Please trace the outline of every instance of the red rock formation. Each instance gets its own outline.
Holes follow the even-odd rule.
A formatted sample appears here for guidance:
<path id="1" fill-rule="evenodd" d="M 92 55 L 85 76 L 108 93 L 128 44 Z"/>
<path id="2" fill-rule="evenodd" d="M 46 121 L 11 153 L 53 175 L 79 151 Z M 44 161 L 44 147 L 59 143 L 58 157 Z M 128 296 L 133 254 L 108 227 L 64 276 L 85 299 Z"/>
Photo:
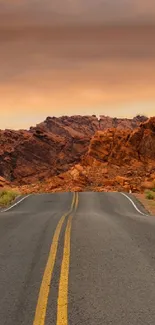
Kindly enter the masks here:
<path id="1" fill-rule="evenodd" d="M 81 163 L 76 164 L 66 172 L 54 177 L 47 179 L 46 183 L 34 184 L 31 188 L 26 186 L 21 188 L 24 193 L 35 192 L 46 192 L 69 191 L 113 191 L 142 192 L 146 189 L 155 188 L 155 117 L 142 124 L 135 131 L 128 130 L 114 129 L 114 128 L 103 131 L 97 131 L 90 143 L 89 149 L 87 154 L 83 156 Z"/>
<path id="2" fill-rule="evenodd" d="M 148 121 L 141 123 L 139 127 L 132 131 L 131 130 L 109 129 L 102 131 L 97 131 L 95 135 L 91 140 L 88 152 L 83 158 L 82 164 L 87 172 L 88 179 L 95 185 L 101 184 L 101 186 L 109 186 L 111 190 L 113 189 L 122 190 L 122 189 L 138 191 L 144 189 L 144 181 L 153 183 L 155 179 L 155 117 L 151 117 Z"/>
<path id="3" fill-rule="evenodd" d="M 147 117 L 138 115 L 132 119 L 122 118 L 112 118 L 107 116 L 103 116 L 101 115 L 99 120 L 100 130 L 103 130 L 107 128 L 111 128 L 128 129 L 134 129 L 142 122 L 148 121 L 146 120 L 148 119 Z"/>
<path id="4" fill-rule="evenodd" d="M 34 133 L 23 131 L 17 132 L 8 130 L 0 133 L 0 141 L 1 145 L 0 154 L 0 175 L 11 181 L 16 181 L 20 184 L 25 183 L 30 183 L 37 179 L 40 180 L 51 176 L 52 175 L 57 174 L 68 169 L 71 165 L 73 163 L 79 160 L 81 156 L 85 151 L 85 147 L 89 144 L 89 139 L 77 135 L 65 137 L 53 134 L 49 132 L 42 131 L 37 128 Z"/>
<path id="5" fill-rule="evenodd" d="M 100 120 L 95 116 L 73 116 L 69 117 L 65 116 L 60 118 L 52 117 L 53 118 L 48 117 L 44 122 L 39 124 L 35 127 L 31 127 L 29 131 L 24 130 L 14 131 L 10 130 L 0 131 L 0 176 L 4 177 L 8 180 L 17 184 L 29 184 L 38 180 L 43 180 L 66 171 L 73 165 L 79 162 L 82 156 L 87 152 L 91 137 L 92 137 L 97 130 L 105 129 L 112 125 L 119 128 L 127 127 L 131 129 L 135 127 L 143 117 L 140 117 L 132 120 L 126 119 L 114 119 L 102 116 Z M 95 140 L 94 157 L 96 149 L 96 158 L 101 159 L 110 153 L 111 159 L 115 152 L 111 153 L 110 149 L 114 142 L 117 142 L 120 135 L 117 131 L 107 131 L 103 134 L 99 132 L 92 141 L 91 146 L 92 147 Z M 97 137 L 101 136 L 103 144 L 102 149 L 97 146 Z M 132 144 L 140 135 L 135 132 L 130 140 Z M 124 131 L 124 140 L 131 134 Z M 123 159 L 127 159 L 127 155 L 124 154 L 124 158 L 123 157 L 123 151 L 121 150 L 122 159 Z M 126 143 L 122 139 L 122 146 Z M 150 149 L 151 144 L 148 143 Z M 116 143 L 116 151 L 118 147 Z M 138 149 L 142 151 L 144 148 Z M 149 150 L 147 154 L 149 155 Z"/>
<path id="6" fill-rule="evenodd" d="M 11 187 L 10 181 L 9 183 L 5 178 L 4 178 L 0 176 L 0 189 L 3 188 Z"/>
<path id="7" fill-rule="evenodd" d="M 115 163 L 117 162 L 119 166 L 123 165 L 123 164 L 131 162 L 132 159 L 138 160 L 143 162 L 149 159 L 155 161 L 155 117 L 150 118 L 150 119 L 143 123 L 133 131 L 129 130 L 121 130 L 118 128 L 114 128 L 96 132 L 90 143 L 88 154 L 93 157 L 101 161 L 107 161 L 111 163 Z"/>

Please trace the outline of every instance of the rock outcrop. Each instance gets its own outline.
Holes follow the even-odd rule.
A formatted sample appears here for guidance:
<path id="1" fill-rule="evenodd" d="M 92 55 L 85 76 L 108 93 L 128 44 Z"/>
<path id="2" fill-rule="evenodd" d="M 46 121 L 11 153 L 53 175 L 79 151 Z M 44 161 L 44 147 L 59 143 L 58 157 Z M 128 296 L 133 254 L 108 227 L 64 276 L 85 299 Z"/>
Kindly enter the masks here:
<path id="1" fill-rule="evenodd" d="M 133 131 L 125 129 L 121 130 L 117 128 L 108 129 L 104 131 L 99 131 L 95 134 L 90 143 L 88 154 L 89 155 L 101 161 L 106 162 L 118 164 L 118 166 L 131 163 L 132 160 L 136 160 L 140 162 L 146 163 L 150 160 L 151 161 L 155 161 L 155 117 L 150 118 L 150 119 L 143 123 Z"/>
<path id="2" fill-rule="evenodd" d="M 46 183 L 34 184 L 31 188 L 26 186 L 22 187 L 22 191 L 28 193 L 32 191 L 36 192 L 79 191 L 113 191 L 142 192 L 146 189 L 155 188 L 155 117 L 143 123 L 136 129 L 132 131 L 130 130 L 114 129 L 114 128 L 103 131 L 97 131 L 91 139 L 88 152 L 82 157 L 81 162 L 71 167 L 68 171 L 56 176 L 49 178 Z"/>
<path id="3" fill-rule="evenodd" d="M 10 130 L 0 131 L 0 176 L 4 177 L 7 181 L 11 182 L 17 185 L 28 184 L 38 181 L 43 181 L 49 179 L 53 176 L 58 175 L 67 171 L 73 166 L 78 164 L 83 156 L 87 153 L 91 138 L 96 134 L 92 140 L 89 151 L 89 156 L 105 161 L 109 155 L 115 159 L 115 154 L 119 155 L 119 159 L 127 160 L 127 154 L 133 155 L 132 151 L 130 152 L 131 147 L 126 148 L 127 138 L 130 138 L 130 144 L 138 142 L 143 132 L 147 135 L 147 123 L 139 130 L 130 135 L 130 130 L 135 128 L 142 121 L 148 118 L 138 116 L 133 119 L 120 119 L 105 117 L 101 116 L 99 120 L 96 116 L 72 116 L 70 117 L 64 116 L 59 118 L 53 117 L 48 117 L 44 122 L 39 124 L 35 127 L 31 127 L 30 130 L 22 130 L 16 131 Z M 148 147 L 147 152 L 147 156 L 149 157 L 152 144 L 145 136 L 144 142 L 147 142 Z M 143 143 L 143 141 L 136 150 L 137 155 L 144 150 Z M 111 151 L 111 147 L 115 144 L 115 150 Z M 111 125 L 115 128 L 112 130 L 108 130 Z M 121 130 L 121 135 L 119 129 L 124 129 L 125 127 L 126 131 Z M 118 150 L 121 145 L 121 151 Z M 108 129 L 104 132 L 100 131 Z M 102 141 L 103 145 L 99 145 Z"/>
<path id="4" fill-rule="evenodd" d="M 11 187 L 11 183 L 9 182 L 4 178 L 0 176 L 0 189 L 6 188 L 10 188 Z"/>
<path id="5" fill-rule="evenodd" d="M 140 123 L 147 121 L 148 118 L 145 116 L 138 115 L 132 119 L 124 118 L 113 118 L 106 116 L 102 116 L 101 114 L 99 121 L 99 129 L 102 130 L 109 128 L 130 129 L 128 130 L 132 129 L 132 130 L 136 128 Z"/>
<path id="6" fill-rule="evenodd" d="M 97 131 L 96 133 L 90 142 L 88 153 L 84 156 L 81 163 L 85 171 L 85 173 L 91 184 L 95 187 L 101 187 L 110 190 L 143 191 L 148 185 L 154 187 L 155 177 L 155 117 L 153 117 L 141 124 L 134 130 L 123 130 L 114 128 L 103 131 Z"/>

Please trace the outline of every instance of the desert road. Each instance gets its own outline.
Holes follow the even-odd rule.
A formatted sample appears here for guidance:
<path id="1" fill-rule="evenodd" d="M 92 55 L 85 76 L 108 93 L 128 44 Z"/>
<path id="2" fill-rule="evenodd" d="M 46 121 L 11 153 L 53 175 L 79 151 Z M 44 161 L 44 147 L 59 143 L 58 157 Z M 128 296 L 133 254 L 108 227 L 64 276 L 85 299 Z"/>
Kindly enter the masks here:
<path id="1" fill-rule="evenodd" d="M 120 193 L 96 193 L 87 192 L 79 193 L 32 194 L 9 209 L 0 213 L 0 325 L 129 325 L 155 325 L 155 217 L 149 216 L 142 206 L 137 202 L 131 194 L 124 195 Z"/>

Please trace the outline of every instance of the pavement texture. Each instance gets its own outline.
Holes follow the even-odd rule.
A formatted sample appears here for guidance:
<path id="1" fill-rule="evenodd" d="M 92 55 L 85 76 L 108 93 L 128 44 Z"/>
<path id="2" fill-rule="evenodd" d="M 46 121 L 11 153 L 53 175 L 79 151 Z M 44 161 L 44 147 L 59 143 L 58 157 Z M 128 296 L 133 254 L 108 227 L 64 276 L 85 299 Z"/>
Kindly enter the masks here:
<path id="1" fill-rule="evenodd" d="M 85 192 L 83 193 L 60 193 L 31 195 L 8 211 L 0 213 L 0 325 L 104 325 L 155 325 L 155 220 L 132 195 L 128 195 L 129 199 L 120 193 L 101 193 Z"/>

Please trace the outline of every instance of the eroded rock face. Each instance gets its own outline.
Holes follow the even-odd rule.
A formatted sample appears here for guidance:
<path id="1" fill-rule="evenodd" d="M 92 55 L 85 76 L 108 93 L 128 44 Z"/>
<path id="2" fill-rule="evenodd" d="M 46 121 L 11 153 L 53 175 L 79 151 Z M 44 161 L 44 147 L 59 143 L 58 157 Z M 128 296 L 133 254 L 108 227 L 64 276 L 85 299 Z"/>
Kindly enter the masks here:
<path id="1" fill-rule="evenodd" d="M 4 178 L 0 176 L 0 190 L 3 188 L 11 187 L 11 184 Z"/>
<path id="2" fill-rule="evenodd" d="M 67 134 L 65 137 L 53 134 L 52 132 L 43 131 L 36 127 L 36 131 L 32 133 L 24 131 L 20 132 L 6 131 L 0 133 L 0 141 L 1 145 L 0 154 L 0 175 L 13 182 L 18 182 L 19 184 L 30 183 L 36 180 L 41 180 L 69 169 L 72 164 L 80 160 L 81 155 L 84 154 L 89 143 L 89 139 L 81 136 Z"/>
<path id="3" fill-rule="evenodd" d="M 136 128 L 139 124 L 148 120 L 148 118 L 147 117 L 138 115 L 132 119 L 124 118 L 113 118 L 106 116 L 102 116 L 101 114 L 99 121 L 100 129 L 103 130 L 107 128 L 112 128 L 127 129 L 132 130 Z"/>
<path id="4" fill-rule="evenodd" d="M 143 123 L 134 131 L 129 130 L 115 129 L 114 128 L 103 131 L 97 131 L 91 140 L 88 152 L 82 158 L 80 163 L 74 164 L 68 171 L 56 176 L 49 178 L 46 183 L 34 184 L 31 188 L 26 186 L 22 188 L 23 193 L 38 192 L 77 191 L 111 191 L 142 192 L 146 189 L 155 188 L 155 118 L 151 118 L 151 119 Z"/>
<path id="5" fill-rule="evenodd" d="M 110 190 L 115 190 L 140 191 L 144 189 L 144 184 L 153 184 L 155 180 L 155 117 L 151 117 L 148 121 L 140 124 L 135 130 L 123 130 L 114 128 L 103 131 L 97 131 L 96 133 L 90 142 L 88 153 L 83 158 L 82 163 L 85 167 L 93 184 L 99 184 L 106 187 L 108 186 Z M 105 167 L 108 172 L 104 173 Z"/>
<path id="6" fill-rule="evenodd" d="M 141 123 L 139 127 L 137 127 L 134 131 L 116 128 L 108 129 L 104 131 L 97 131 L 96 133 L 90 142 L 88 153 L 91 156 L 101 161 L 107 161 L 110 163 L 116 163 L 120 166 L 126 163 L 130 163 L 133 159 L 138 160 L 142 162 L 148 162 L 148 160 L 155 161 L 155 117 L 151 117 L 147 122 Z"/>
<path id="7" fill-rule="evenodd" d="M 65 116 L 60 118 L 52 117 L 48 117 L 44 122 L 39 124 L 35 127 L 31 127 L 29 131 L 23 130 L 16 131 L 10 130 L 0 131 L 0 175 L 7 180 L 16 184 L 30 184 L 37 181 L 41 181 L 69 170 L 73 165 L 77 164 L 86 153 L 88 149 L 91 137 L 96 134 L 91 143 L 91 151 L 94 145 L 93 157 L 103 161 L 107 159 L 106 156 L 111 156 L 111 160 L 114 154 L 119 155 L 119 159 L 128 159 L 126 154 L 133 155 L 133 151 L 130 152 L 130 148 L 126 149 L 127 136 L 131 144 L 135 142 L 141 137 L 141 133 L 145 134 L 145 138 L 144 142 L 148 144 L 147 152 L 147 156 L 150 157 L 150 152 L 153 148 L 151 137 L 147 138 L 148 132 L 152 132 L 147 127 L 147 121 L 141 129 L 137 130 L 131 135 L 129 130 L 140 124 L 143 117 L 138 117 L 132 120 L 126 119 L 115 119 L 102 116 L 99 120 L 96 116 L 73 116 L 69 117 Z M 104 130 L 110 127 L 112 124 L 116 131 L 109 130 L 97 133 L 98 130 Z M 120 134 L 117 128 L 127 128 L 128 131 L 124 131 Z M 145 150 L 142 141 L 138 153 Z M 115 150 L 111 151 L 111 147 L 115 144 Z M 121 146 L 121 150 L 119 154 L 119 146 Z M 102 140 L 102 146 L 99 144 Z"/>

